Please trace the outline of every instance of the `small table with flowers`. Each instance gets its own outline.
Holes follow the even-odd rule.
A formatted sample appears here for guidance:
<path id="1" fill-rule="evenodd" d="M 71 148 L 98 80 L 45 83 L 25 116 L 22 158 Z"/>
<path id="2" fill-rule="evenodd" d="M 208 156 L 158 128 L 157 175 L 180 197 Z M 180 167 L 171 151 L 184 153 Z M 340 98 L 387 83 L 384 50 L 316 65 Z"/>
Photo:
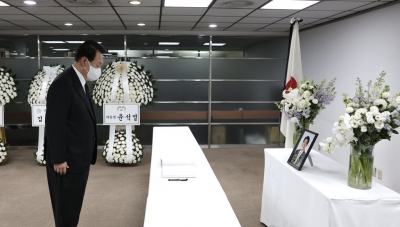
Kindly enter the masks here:
<path id="1" fill-rule="evenodd" d="M 298 171 L 286 163 L 293 149 L 265 149 L 265 163 L 264 182 L 262 198 L 262 208 L 260 221 L 270 227 L 278 226 L 283 227 L 303 226 L 306 227 L 375 227 L 379 226 L 392 227 L 400 227 L 400 195 L 374 181 L 370 190 L 360 190 L 352 188 L 347 185 L 347 171 L 346 167 L 313 150 L 309 153 L 313 156 L 314 165 L 312 168 L 308 162 L 304 164 L 302 171 Z"/>

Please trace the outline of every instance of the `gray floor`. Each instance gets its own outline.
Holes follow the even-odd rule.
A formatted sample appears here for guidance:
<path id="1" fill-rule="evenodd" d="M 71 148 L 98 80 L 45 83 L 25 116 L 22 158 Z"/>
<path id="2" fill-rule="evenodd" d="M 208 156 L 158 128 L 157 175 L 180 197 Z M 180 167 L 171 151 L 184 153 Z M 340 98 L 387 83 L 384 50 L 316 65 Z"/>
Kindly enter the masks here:
<path id="1" fill-rule="evenodd" d="M 147 148 L 144 152 L 145 156 L 141 165 L 136 167 L 124 166 L 108 166 L 99 155 L 97 164 L 91 169 L 79 226 L 86 227 L 123 227 L 127 226 L 136 227 L 143 226 L 148 186 L 151 150 Z M 46 179 L 45 168 L 36 165 L 33 155 L 33 151 L 21 150 L 13 150 L 9 152 L 10 161 L 0 166 L 0 227 L 39 227 L 54 226 Z M 260 213 L 264 162 L 263 151 L 261 147 L 250 148 L 204 149 L 205 154 L 224 190 L 240 222 L 243 227 L 264 227 L 259 221 Z"/>

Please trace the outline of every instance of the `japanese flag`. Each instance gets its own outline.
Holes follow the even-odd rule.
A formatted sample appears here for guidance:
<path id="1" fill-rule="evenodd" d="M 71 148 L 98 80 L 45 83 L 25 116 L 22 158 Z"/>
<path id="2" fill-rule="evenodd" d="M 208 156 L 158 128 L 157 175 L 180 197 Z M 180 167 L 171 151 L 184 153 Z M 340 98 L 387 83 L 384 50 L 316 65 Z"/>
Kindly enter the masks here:
<path id="1" fill-rule="evenodd" d="M 285 89 L 287 90 L 290 88 L 296 88 L 298 83 L 303 79 L 302 66 L 300 46 L 299 33 L 299 23 L 297 19 L 293 25 L 289 54 L 287 66 L 286 82 Z M 281 120 L 280 130 L 282 134 L 286 137 L 285 144 L 285 148 L 293 148 L 294 144 L 293 143 L 293 134 L 295 130 L 294 123 L 291 123 L 289 119 L 282 113 Z"/>

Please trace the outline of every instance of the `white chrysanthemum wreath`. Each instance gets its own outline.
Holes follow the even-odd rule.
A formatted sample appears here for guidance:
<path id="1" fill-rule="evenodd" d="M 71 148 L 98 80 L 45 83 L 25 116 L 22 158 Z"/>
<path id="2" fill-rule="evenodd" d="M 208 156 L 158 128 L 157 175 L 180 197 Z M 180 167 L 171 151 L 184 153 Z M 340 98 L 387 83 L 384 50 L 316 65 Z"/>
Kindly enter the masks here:
<path id="1" fill-rule="evenodd" d="M 44 104 L 46 103 L 47 95 L 50 86 L 56 77 L 64 71 L 65 67 L 60 65 L 55 65 L 53 66 L 44 66 L 42 70 L 38 71 L 38 72 L 33 78 L 31 82 L 29 91 L 28 96 L 28 103 L 31 105 Z M 41 165 L 45 165 L 47 163 L 44 159 L 44 138 L 39 138 L 37 150 L 34 152 L 34 156 L 37 163 Z M 44 127 L 40 125 L 39 130 L 39 135 L 44 135 Z"/>
<path id="2" fill-rule="evenodd" d="M 0 164 L 3 163 L 7 162 L 8 160 L 8 156 L 7 158 L 8 152 L 7 152 L 8 150 L 8 145 L 4 143 L 3 142 L 1 138 L 0 140 Z"/>
<path id="3" fill-rule="evenodd" d="M 113 150 L 112 154 L 113 158 L 111 163 L 124 164 L 136 164 L 140 163 L 143 157 L 142 145 L 140 143 L 139 139 L 136 138 L 134 133 L 132 130 L 132 142 L 133 158 L 132 163 L 128 163 L 127 155 L 127 151 L 126 132 L 123 128 L 122 130 L 116 131 L 115 134 L 114 141 Z M 102 155 L 107 163 L 110 163 L 107 159 L 107 150 L 109 145 L 109 141 L 108 140 L 105 144 Z"/>
<path id="4" fill-rule="evenodd" d="M 116 103 L 124 103 L 124 82 L 122 77 L 120 77 L 116 88 L 113 92 L 114 79 L 118 73 L 120 74 L 127 71 L 127 77 L 128 81 L 126 82 L 129 87 L 129 97 L 131 103 L 140 103 L 142 107 L 153 103 L 154 99 L 158 98 L 153 94 L 158 90 L 153 87 L 155 81 L 150 71 L 144 71 L 144 66 L 138 66 L 136 62 L 131 62 L 128 67 L 124 61 L 116 61 L 118 62 L 113 62 L 107 65 L 103 71 L 101 76 L 96 82 L 93 92 L 93 100 L 96 105 L 101 106 L 106 103 L 110 103 L 112 98 L 115 94 L 116 98 Z"/>
<path id="5" fill-rule="evenodd" d="M 17 96 L 17 92 L 16 83 L 14 80 L 16 77 L 16 75 L 11 75 L 13 70 L 9 69 L 7 71 L 7 67 L 0 67 L 0 104 L 4 106 Z"/>
<path id="6" fill-rule="evenodd" d="M 43 67 L 43 69 L 37 72 L 37 73 L 33 78 L 31 82 L 28 97 L 28 102 L 30 105 L 39 104 L 45 104 L 45 101 L 47 97 L 47 93 L 50 86 L 54 79 L 65 70 L 64 66 L 58 65 L 57 65 L 53 67 L 47 66 Z M 43 102 L 41 96 L 43 86 L 45 86 L 45 90 L 43 92 Z"/>
<path id="7" fill-rule="evenodd" d="M 93 100 L 96 105 L 102 106 L 107 103 L 117 103 L 121 104 L 138 103 L 142 106 L 151 105 L 156 98 L 155 93 L 157 89 L 153 87 L 155 81 L 150 71 L 144 71 L 144 66 L 138 66 L 136 62 L 124 61 L 118 61 L 108 64 L 104 69 L 101 77 L 96 82 L 93 92 Z M 134 133 L 130 133 L 132 126 L 127 125 L 125 129 L 121 130 L 121 126 L 110 126 L 110 136 L 104 148 L 103 156 L 107 163 L 129 164 L 133 165 L 139 163 L 143 154 L 139 139 L 137 139 Z M 126 138 L 132 138 L 132 143 L 127 143 Z"/>

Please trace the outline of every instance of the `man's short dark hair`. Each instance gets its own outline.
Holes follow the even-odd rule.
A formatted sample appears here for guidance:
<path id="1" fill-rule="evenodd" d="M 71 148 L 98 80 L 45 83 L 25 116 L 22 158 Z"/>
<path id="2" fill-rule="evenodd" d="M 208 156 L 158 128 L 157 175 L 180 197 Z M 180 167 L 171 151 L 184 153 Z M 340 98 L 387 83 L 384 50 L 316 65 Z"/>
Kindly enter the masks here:
<path id="1" fill-rule="evenodd" d="M 87 57 L 90 62 L 94 60 L 97 51 L 101 52 L 102 54 L 106 53 L 106 49 L 101 45 L 97 42 L 93 40 L 88 40 L 79 46 L 76 52 L 75 59 L 75 61 L 79 61 L 82 57 Z"/>
<path id="2" fill-rule="evenodd" d="M 303 139 L 303 143 L 306 139 L 307 141 L 307 145 L 309 143 L 310 139 L 310 138 L 311 137 L 307 136 Z"/>

